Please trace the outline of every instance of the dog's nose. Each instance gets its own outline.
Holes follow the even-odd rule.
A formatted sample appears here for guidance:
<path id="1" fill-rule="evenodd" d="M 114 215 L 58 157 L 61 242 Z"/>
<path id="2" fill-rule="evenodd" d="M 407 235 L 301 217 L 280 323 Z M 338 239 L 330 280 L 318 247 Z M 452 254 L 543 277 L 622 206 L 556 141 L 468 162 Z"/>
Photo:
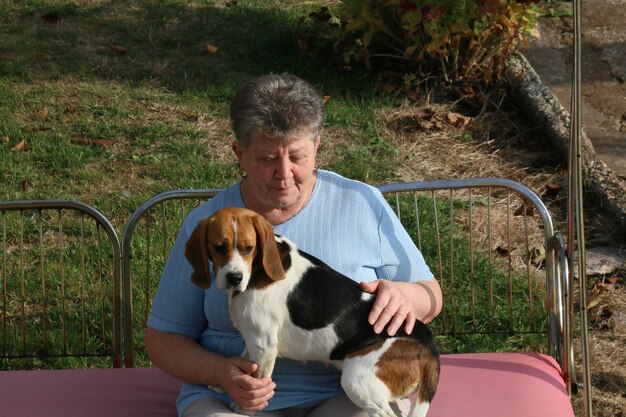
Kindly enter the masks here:
<path id="1" fill-rule="evenodd" d="M 243 274 L 240 272 L 230 272 L 226 274 L 226 276 L 228 283 L 232 286 L 236 286 L 240 284 L 243 278 Z"/>

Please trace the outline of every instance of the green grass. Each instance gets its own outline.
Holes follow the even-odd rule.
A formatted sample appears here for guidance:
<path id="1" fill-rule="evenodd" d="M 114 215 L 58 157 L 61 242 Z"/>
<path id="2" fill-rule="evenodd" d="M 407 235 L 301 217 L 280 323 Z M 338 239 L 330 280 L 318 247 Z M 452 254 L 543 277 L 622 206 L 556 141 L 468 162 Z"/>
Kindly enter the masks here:
<path id="1" fill-rule="evenodd" d="M 241 0 L 237 2 L 189 0 L 107 2 L 92 0 L 0 0 L 0 199 L 73 199 L 92 205 L 110 219 L 121 238 L 124 224 L 139 205 L 152 195 L 168 189 L 223 187 L 239 179 L 240 174 L 228 146 L 232 140 L 228 119 L 228 105 L 237 87 L 252 77 L 270 72 L 290 72 L 309 80 L 327 97 L 327 131 L 320 157 L 327 161 L 322 167 L 375 184 L 395 179 L 400 156 L 393 144 L 376 129 L 376 112 L 398 105 L 398 99 L 377 93 L 375 78 L 362 72 L 338 73 L 326 63 L 300 54 L 295 29 L 298 18 L 318 8 L 323 2 Z M 76 367 L 101 365 L 104 360 L 75 358 L 43 360 L 44 353 L 59 352 L 64 342 L 52 338 L 49 352 L 39 350 L 43 336 L 42 296 L 38 247 L 27 249 L 25 283 L 30 309 L 25 316 L 32 358 L 20 363 L 2 361 L 0 369 L 15 367 Z M 155 288 L 168 250 L 162 248 L 162 228 L 153 228 L 149 255 L 147 237 L 139 234 L 133 242 L 136 258 L 133 265 L 136 343 L 141 345 L 141 333 L 147 310 L 144 293 L 149 286 L 148 301 Z M 81 255 L 69 246 L 44 262 L 49 299 L 60 299 L 60 256 L 65 268 L 70 325 L 71 346 L 81 345 L 80 300 Z M 18 237 L 10 231 L 2 248 L 7 257 L 9 302 L 3 315 L 13 327 L 3 341 L 11 352 L 20 352 L 22 343 L 21 283 L 15 257 Z M 461 336 L 440 341 L 447 351 L 465 351 L 536 347 L 527 337 L 503 335 Z M 111 302 L 102 309 L 88 303 L 89 328 L 102 330 L 101 320 L 110 321 Z M 110 261 L 109 253 L 95 254 L 94 236 L 90 233 L 88 275 L 97 277 L 98 264 Z M 103 336 L 94 331 L 86 338 L 90 349 L 97 350 L 111 341 L 110 329 Z M 61 308 L 50 301 L 47 321 L 59 331 Z M 463 236 L 455 236 L 456 259 L 467 257 L 469 243 Z M 425 256 L 433 263 L 435 236 L 423 235 Z M 457 329 L 468 324 L 467 302 L 455 312 Z M 36 247 L 38 228 L 32 219 L 24 224 Z M 41 16 L 55 12 L 62 21 L 48 24 Z M 77 243 L 75 224 L 65 226 L 68 238 Z M 179 219 L 179 206 L 167 209 L 167 219 Z M 457 271 L 459 289 L 463 289 L 466 265 Z M 14 231 L 20 222 L 7 214 L 7 228 Z M 177 225 L 171 222 L 166 234 L 170 240 L 175 236 Z M 88 145 L 87 141 L 109 139 L 108 146 Z M 484 276 L 486 252 L 476 262 Z M 102 287 L 96 280 L 89 283 L 88 291 L 99 291 Z M 205 42 L 219 47 L 217 54 L 208 54 Z M 51 251 L 60 250 L 58 242 L 45 240 Z M 125 48 L 125 54 L 113 53 L 112 44 Z M 445 219 L 446 207 L 440 207 L 441 215 Z M 141 263 L 148 257 L 151 265 Z M 23 150 L 15 149 L 23 141 Z M 47 229 L 46 238 L 54 233 Z"/>
<path id="2" fill-rule="evenodd" d="M 543 271 L 529 270 L 522 268 L 508 268 L 505 260 L 490 254 L 485 245 L 474 235 L 471 241 L 467 228 L 461 227 L 458 219 L 471 208 L 467 200 L 457 194 L 451 202 L 447 193 L 432 195 L 426 192 L 417 194 L 417 200 L 411 193 L 404 193 L 399 200 L 402 223 L 417 244 L 421 242 L 420 250 L 435 276 L 440 280 L 444 294 L 444 306 L 442 312 L 431 326 L 439 341 L 439 347 L 445 352 L 475 352 L 521 350 L 545 351 L 546 341 L 544 332 L 547 327 L 547 317 L 545 313 L 545 284 Z M 389 200 L 393 207 L 397 207 L 395 197 Z M 472 206 L 481 205 L 480 201 L 473 201 Z M 494 205 L 493 211 L 500 209 Z"/>
<path id="3" fill-rule="evenodd" d="M 335 169 L 356 178 L 378 181 L 393 178 L 393 171 L 382 163 L 374 170 L 359 161 L 345 163 L 355 149 L 360 160 L 383 159 L 386 153 L 372 147 L 371 142 L 381 141 L 372 126 L 374 110 L 392 104 L 393 100 L 373 93 L 373 81 L 364 74 L 339 74 L 323 63 L 300 54 L 295 37 L 296 19 L 316 8 L 315 4 L 300 6 L 298 2 L 239 1 L 235 7 L 219 1 L 132 1 L 113 4 L 85 0 L 57 1 L 18 3 L 4 0 L 4 15 L 0 35 L 0 176 L 6 179 L 0 194 L 1 199 L 44 198 L 67 198 L 81 200 L 98 207 L 120 228 L 132 210 L 147 197 L 165 189 L 214 186 L 225 186 L 239 175 L 226 146 L 232 139 L 227 118 L 229 102 L 237 87 L 252 77 L 269 72 L 291 72 L 306 78 L 332 98 L 329 104 L 329 125 L 353 137 L 353 147 L 337 152 Z M 76 137 L 88 140 L 110 139 L 113 146 L 102 148 L 75 141 Z M 55 12 L 62 20 L 58 23 L 47 23 L 40 16 Z M 210 55 L 202 45 L 207 42 L 219 47 L 218 54 Z M 127 54 L 117 56 L 110 48 L 112 44 L 124 47 Z M 24 151 L 11 151 L 21 140 L 25 142 Z"/>

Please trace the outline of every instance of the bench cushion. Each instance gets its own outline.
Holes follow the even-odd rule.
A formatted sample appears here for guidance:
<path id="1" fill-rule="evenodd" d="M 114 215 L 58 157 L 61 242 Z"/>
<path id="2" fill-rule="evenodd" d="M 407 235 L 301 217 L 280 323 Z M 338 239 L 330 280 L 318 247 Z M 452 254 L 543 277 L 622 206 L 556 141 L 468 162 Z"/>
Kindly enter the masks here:
<path id="1" fill-rule="evenodd" d="M 530 353 L 480 353 L 478 354 L 464 354 L 442 355 L 441 360 L 442 367 L 438 389 L 427 417 L 574 417 L 574 412 L 558 365 L 551 356 Z"/>
<path id="2" fill-rule="evenodd" d="M 181 383 L 156 368 L 114 368 L 104 369 L 10 371 L 0 372 L 0 417 L 6 417 L 177 417 L 175 403 Z"/>
<path id="3" fill-rule="evenodd" d="M 0 372 L 0 417 L 176 417 L 175 402 L 181 383 L 157 369 L 135 368 L 112 369 L 58 370 L 32 371 L 10 371 Z M 516 353 L 442 354 L 442 371 L 437 393 L 427 417 L 570 417 L 574 415 L 558 366 L 551 357 L 537 354 Z"/>

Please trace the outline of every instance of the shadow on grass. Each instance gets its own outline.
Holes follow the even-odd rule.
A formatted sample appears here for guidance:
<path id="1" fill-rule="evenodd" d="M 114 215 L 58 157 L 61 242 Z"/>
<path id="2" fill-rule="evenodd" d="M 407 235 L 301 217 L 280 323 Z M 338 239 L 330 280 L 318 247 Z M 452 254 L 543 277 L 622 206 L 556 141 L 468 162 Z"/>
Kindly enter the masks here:
<path id="1" fill-rule="evenodd" d="M 297 45 L 296 26 L 298 17 L 305 14 L 288 7 L 284 9 L 250 5 L 201 4 L 196 1 L 96 2 L 86 5 L 70 5 L 59 2 L 35 2 L 0 12 L 0 20 L 5 21 L 0 28 L 0 76 L 21 80 L 47 80 L 76 77 L 82 79 L 96 78 L 126 83 L 131 86 L 148 85 L 180 93 L 188 91 L 201 92 L 215 98 L 232 95 L 233 89 L 256 75 L 272 72 L 292 72 L 327 90 L 349 92 L 358 95 L 360 91 L 372 91 L 371 81 L 359 74 L 340 74 L 321 60 L 303 56 Z M 212 54 L 206 44 L 219 48 Z"/>

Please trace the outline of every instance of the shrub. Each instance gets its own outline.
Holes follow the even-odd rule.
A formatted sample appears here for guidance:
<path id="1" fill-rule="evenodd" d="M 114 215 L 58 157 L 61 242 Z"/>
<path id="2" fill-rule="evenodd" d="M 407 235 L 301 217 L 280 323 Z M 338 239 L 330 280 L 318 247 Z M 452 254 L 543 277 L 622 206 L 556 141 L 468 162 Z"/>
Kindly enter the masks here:
<path id="1" fill-rule="evenodd" d="M 522 40 L 534 31 L 535 16 L 536 12 L 534 4 L 515 0 L 344 0 L 336 10 L 323 8 L 300 20 L 299 42 L 301 49 L 309 53 L 318 53 L 323 50 L 330 51 L 340 69 L 349 70 L 358 64 L 370 69 L 398 72 L 408 86 L 417 80 L 431 75 L 448 83 L 480 81 L 488 83 L 500 78 L 511 54 Z"/>

